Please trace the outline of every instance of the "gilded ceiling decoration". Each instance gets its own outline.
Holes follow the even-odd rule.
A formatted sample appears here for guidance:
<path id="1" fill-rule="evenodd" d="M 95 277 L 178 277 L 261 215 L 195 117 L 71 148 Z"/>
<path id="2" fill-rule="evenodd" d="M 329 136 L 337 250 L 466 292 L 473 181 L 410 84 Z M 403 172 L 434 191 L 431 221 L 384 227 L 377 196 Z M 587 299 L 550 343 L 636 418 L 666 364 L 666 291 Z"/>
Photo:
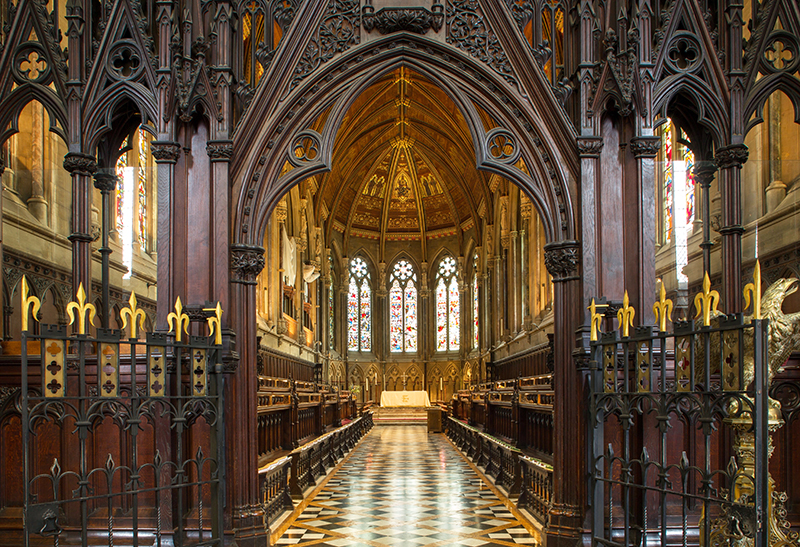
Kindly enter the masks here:
<path id="1" fill-rule="evenodd" d="M 418 240 L 455 234 L 475 225 L 478 204 L 489 197 L 488 175 L 477 170 L 471 135 L 463 117 L 455 105 L 444 92 L 421 75 L 402 66 L 372 85 L 351 106 L 337 135 L 333 170 L 320 178 L 318 209 L 330 211 L 334 219 L 331 227 L 350 236 L 389 240 Z"/>

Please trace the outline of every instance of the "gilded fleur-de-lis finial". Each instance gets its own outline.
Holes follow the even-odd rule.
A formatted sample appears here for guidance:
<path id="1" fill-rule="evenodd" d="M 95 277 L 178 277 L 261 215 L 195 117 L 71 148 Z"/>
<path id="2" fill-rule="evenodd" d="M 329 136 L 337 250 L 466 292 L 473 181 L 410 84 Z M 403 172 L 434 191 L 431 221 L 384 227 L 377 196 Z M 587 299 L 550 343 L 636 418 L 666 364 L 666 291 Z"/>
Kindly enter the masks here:
<path id="1" fill-rule="evenodd" d="M 746 285 L 744 289 L 745 309 L 747 309 L 750 305 L 751 295 L 752 293 L 753 311 L 753 318 L 757 320 L 762 319 L 761 308 L 761 274 L 760 263 L 757 259 L 755 266 L 753 277 L 753 282 Z"/>
<path id="2" fill-rule="evenodd" d="M 23 332 L 28 330 L 28 318 L 29 320 L 28 311 L 30 306 L 33 305 L 32 313 L 34 320 L 38 321 L 37 315 L 41 307 L 41 301 L 35 296 L 29 296 L 29 289 L 26 277 L 23 275 L 21 285 L 22 317 L 22 327 L 21 329 Z"/>
<path id="3" fill-rule="evenodd" d="M 605 305 L 597 305 L 594 298 L 593 298 L 589 307 L 588 308 L 590 311 L 590 341 L 598 341 L 598 333 L 600 329 L 602 320 L 603 318 L 603 314 L 597 313 L 597 307 L 605 308 Z"/>
<path id="4" fill-rule="evenodd" d="M 660 300 L 653 305 L 653 312 L 659 322 L 659 329 L 662 333 L 666 331 L 666 325 L 668 320 L 671 320 L 671 315 L 674 305 L 672 300 L 666 298 L 665 286 L 662 279 L 660 285 Z"/>
<path id="5" fill-rule="evenodd" d="M 704 276 L 703 285 L 703 292 L 696 295 L 694 300 L 694 304 L 696 308 L 696 318 L 702 315 L 703 326 L 710 326 L 711 316 L 711 311 L 717 311 L 717 307 L 720 297 L 718 291 L 710 289 L 710 281 L 707 271 Z"/>
<path id="6" fill-rule="evenodd" d="M 134 339 L 137 338 L 138 329 L 144 330 L 144 324 L 146 316 L 143 310 L 137 308 L 137 299 L 134 291 L 132 291 L 129 300 L 129 307 L 124 308 L 119 312 L 123 323 L 122 328 L 125 329 L 129 318 L 131 322 L 130 327 L 130 338 Z"/>
<path id="7" fill-rule="evenodd" d="M 69 324 L 72 325 L 76 319 L 75 312 L 77 312 L 79 324 L 78 334 L 86 334 L 86 319 L 88 311 L 88 320 L 89 324 L 93 325 L 93 321 L 96 314 L 96 309 L 94 305 L 90 303 L 86 303 L 86 294 L 82 283 L 80 283 L 77 295 L 77 302 L 70 302 L 67 306 L 66 310 L 70 320 Z"/>
<path id="8" fill-rule="evenodd" d="M 209 329 L 209 335 L 214 335 L 214 345 L 222 345 L 221 318 L 223 311 L 219 302 L 217 302 L 216 308 L 204 308 L 204 311 L 211 311 L 215 312 L 215 316 L 207 318 L 207 321 Z"/>
<path id="9" fill-rule="evenodd" d="M 629 297 L 627 291 L 625 291 L 623 301 L 623 307 L 617 311 L 617 316 L 623 337 L 628 337 L 630 327 L 633 326 L 633 319 L 635 315 L 635 309 L 629 305 Z"/>
<path id="10" fill-rule="evenodd" d="M 185 332 L 188 336 L 188 326 L 190 321 L 188 315 L 183 312 L 183 307 L 179 296 L 175 305 L 175 312 L 170 312 L 167 317 L 168 324 L 170 327 L 170 332 L 175 332 L 175 339 L 178 343 L 182 341 L 182 333 Z"/>

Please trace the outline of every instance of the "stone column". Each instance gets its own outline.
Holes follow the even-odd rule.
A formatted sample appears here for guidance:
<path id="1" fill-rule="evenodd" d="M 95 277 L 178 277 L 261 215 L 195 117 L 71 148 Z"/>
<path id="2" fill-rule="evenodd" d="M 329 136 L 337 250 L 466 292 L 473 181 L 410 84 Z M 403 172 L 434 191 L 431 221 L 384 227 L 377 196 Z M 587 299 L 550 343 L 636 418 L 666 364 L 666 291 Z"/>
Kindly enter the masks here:
<path id="1" fill-rule="evenodd" d="M 43 106 L 37 101 L 33 101 L 31 105 L 32 114 L 31 119 L 31 149 L 30 153 L 31 163 L 30 167 L 31 177 L 31 196 L 27 201 L 28 209 L 34 217 L 41 222 L 46 221 L 48 204 L 44 196 L 44 182 L 45 134 L 43 128 Z"/>
<path id="2" fill-rule="evenodd" d="M 177 296 L 173 283 L 174 254 L 172 241 L 174 234 L 174 217 L 173 212 L 175 173 L 175 166 L 180 154 L 180 147 L 178 143 L 166 141 L 151 141 L 151 152 L 156 162 L 157 168 L 157 184 L 158 194 L 157 217 L 157 254 L 158 258 L 157 269 L 157 330 L 167 330 L 167 316 L 172 309 Z"/>
<path id="3" fill-rule="evenodd" d="M 700 245 L 703 252 L 703 272 L 711 272 L 711 249 L 713 245 L 710 234 L 711 225 L 710 220 L 711 216 L 710 209 L 710 187 L 717 170 L 715 163 L 710 161 L 697 161 L 693 168 L 693 172 L 695 179 L 701 190 L 701 201 L 702 205 L 701 210 L 702 218 L 701 223 L 702 227 L 703 239 Z"/>
<path id="4" fill-rule="evenodd" d="M 99 250 L 101 257 L 101 287 L 102 297 L 101 324 L 103 328 L 109 328 L 110 306 L 109 256 L 112 252 L 109 246 L 109 234 L 112 222 L 110 197 L 117 187 L 118 182 L 116 174 L 106 172 L 103 172 L 94 174 L 94 187 L 100 190 L 102 198 L 101 213 L 102 217 L 101 222 L 101 246 Z M 124 246 L 129 242 L 123 242 Z"/>
<path id="5" fill-rule="evenodd" d="M 575 343 L 573 332 L 582 323 L 579 266 L 579 255 L 580 243 L 575 240 L 546 244 L 545 264 L 554 282 L 554 297 L 555 367 L 554 382 L 555 402 L 553 412 L 554 425 L 553 476 L 553 502 L 549 512 L 545 532 L 547 546 L 576 546 L 582 532 L 586 474 L 585 463 L 585 413 L 582 407 L 574 403 L 584 397 L 584 378 L 575 365 L 573 358 Z"/>
<path id="6" fill-rule="evenodd" d="M 259 501 L 257 444 L 251 441 L 257 437 L 257 389 L 258 377 L 256 368 L 257 348 L 255 315 L 257 278 L 264 266 L 264 248 L 247 245 L 232 245 L 230 254 L 231 284 L 230 316 L 237 333 L 238 367 L 232 361 L 226 369 L 227 374 L 225 398 L 226 426 L 226 518 L 231 520 L 225 524 L 227 529 L 236 529 L 236 543 L 240 546 L 254 546 L 257 536 L 264 533 L 262 521 L 263 517 Z"/>
<path id="7" fill-rule="evenodd" d="M 741 167 L 747 160 L 750 152 L 745 144 L 735 144 L 717 149 L 715 157 L 716 164 L 720 171 L 719 181 L 722 197 L 722 216 L 720 232 L 722 236 L 722 261 L 721 265 L 723 276 L 722 307 L 728 314 L 742 311 L 741 254 L 741 239 L 744 229 L 741 223 Z"/>
<path id="8" fill-rule="evenodd" d="M 90 234 L 91 226 L 91 178 L 98 168 L 94 157 L 86 154 L 69 152 L 65 157 L 63 166 L 72 176 L 72 193 L 73 197 L 72 214 L 72 230 L 68 238 L 72 243 L 73 296 L 78 292 L 78 288 L 82 283 L 86 294 L 86 302 L 92 302 L 91 291 L 91 250 L 92 238 Z"/>

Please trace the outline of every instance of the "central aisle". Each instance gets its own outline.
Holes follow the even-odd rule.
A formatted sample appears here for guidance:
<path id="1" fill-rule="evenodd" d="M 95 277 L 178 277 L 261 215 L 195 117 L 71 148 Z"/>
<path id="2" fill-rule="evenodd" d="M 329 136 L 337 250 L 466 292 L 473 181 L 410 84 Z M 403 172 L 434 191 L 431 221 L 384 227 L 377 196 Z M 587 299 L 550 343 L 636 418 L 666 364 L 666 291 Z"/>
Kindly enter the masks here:
<path id="1" fill-rule="evenodd" d="M 382 426 L 374 428 L 318 494 L 311 499 L 309 505 L 278 541 L 277 545 L 318 546 L 373 546 L 377 547 L 430 546 L 452 546 L 532 545 L 537 543 L 523 525 L 467 463 L 442 434 L 427 433 L 425 426 Z"/>

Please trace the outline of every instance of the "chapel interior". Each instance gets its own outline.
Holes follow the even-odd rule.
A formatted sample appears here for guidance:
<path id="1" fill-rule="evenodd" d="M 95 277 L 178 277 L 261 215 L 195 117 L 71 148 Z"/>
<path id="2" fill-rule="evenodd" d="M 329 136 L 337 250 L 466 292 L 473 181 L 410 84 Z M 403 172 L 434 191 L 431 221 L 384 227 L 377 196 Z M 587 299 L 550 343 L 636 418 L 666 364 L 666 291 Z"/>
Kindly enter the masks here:
<path id="1" fill-rule="evenodd" d="M 424 545 L 800 545 L 800 428 L 800 152 L 800 9 L 793 0 L 329 0 L 11 0 L 0 8 L 0 196 L 3 315 L 0 325 L 0 545 L 60 545 L 380 545 L 376 529 L 396 530 L 382 544 L 405 544 L 413 527 Z M 432 504 L 426 521 L 407 508 L 380 515 L 365 510 L 357 527 L 332 500 L 357 497 L 376 483 L 371 503 Z M 436 519 L 470 515 L 451 531 Z"/>

